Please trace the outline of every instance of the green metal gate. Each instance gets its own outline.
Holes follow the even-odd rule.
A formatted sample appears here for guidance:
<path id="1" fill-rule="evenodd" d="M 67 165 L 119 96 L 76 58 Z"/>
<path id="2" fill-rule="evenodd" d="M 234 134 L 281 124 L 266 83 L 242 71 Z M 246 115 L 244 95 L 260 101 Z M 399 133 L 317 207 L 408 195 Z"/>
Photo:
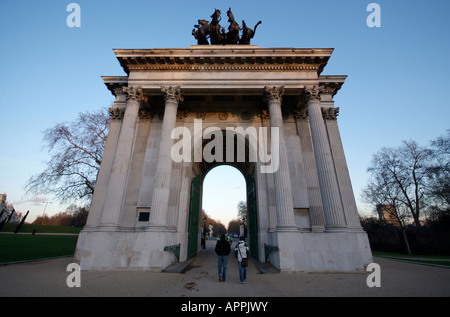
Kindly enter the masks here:
<path id="1" fill-rule="evenodd" d="M 249 225 L 249 234 L 250 254 L 258 260 L 258 238 L 257 234 L 258 230 L 257 217 L 256 198 L 255 181 L 252 176 L 248 175 L 247 178 L 247 209 L 249 222 L 248 227 Z"/>
<path id="2" fill-rule="evenodd" d="M 198 230 L 199 222 L 200 200 L 200 174 L 199 176 L 194 177 L 191 184 L 190 210 L 189 215 L 188 240 L 188 245 L 187 258 L 190 258 L 196 255 L 198 250 Z"/>

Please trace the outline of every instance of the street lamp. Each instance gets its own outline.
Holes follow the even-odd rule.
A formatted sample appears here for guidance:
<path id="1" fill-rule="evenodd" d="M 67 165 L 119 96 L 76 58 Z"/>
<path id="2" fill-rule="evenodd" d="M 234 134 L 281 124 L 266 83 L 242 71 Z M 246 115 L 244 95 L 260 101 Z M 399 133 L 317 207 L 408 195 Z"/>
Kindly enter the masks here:
<path id="1" fill-rule="evenodd" d="M 245 236 L 244 237 L 246 236 L 245 228 L 245 224 L 246 218 L 247 217 L 243 216 L 242 221 L 243 228 L 241 236 Z"/>
<path id="2" fill-rule="evenodd" d="M 203 249 L 206 249 L 206 219 L 207 221 L 206 215 L 203 219 L 203 237 L 202 241 Z"/>
<path id="3" fill-rule="evenodd" d="M 46 204 L 45 205 L 42 217 L 41 218 L 40 225 L 42 225 L 42 221 L 47 207 L 48 203 L 52 203 L 53 202 L 45 201 L 47 202 L 42 202 Z"/>

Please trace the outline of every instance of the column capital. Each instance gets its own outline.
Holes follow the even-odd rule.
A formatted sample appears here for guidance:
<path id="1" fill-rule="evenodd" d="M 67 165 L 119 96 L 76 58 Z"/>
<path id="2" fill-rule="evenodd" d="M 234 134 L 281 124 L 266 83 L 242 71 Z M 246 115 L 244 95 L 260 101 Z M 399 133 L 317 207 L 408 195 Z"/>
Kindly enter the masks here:
<path id="1" fill-rule="evenodd" d="M 307 86 L 306 85 L 305 90 L 307 97 L 311 100 L 315 100 L 319 101 L 320 99 L 320 94 L 322 93 L 323 89 L 323 87 L 316 85 L 312 85 L 314 86 Z"/>
<path id="2" fill-rule="evenodd" d="M 275 86 L 271 87 L 265 86 L 264 90 L 265 98 L 266 102 L 269 102 L 271 100 L 276 100 L 280 102 L 282 101 L 282 96 L 284 93 L 284 86 Z"/>
<path id="3" fill-rule="evenodd" d="M 127 98 L 127 100 L 131 100 L 130 99 L 138 101 L 139 103 L 145 101 L 147 101 L 147 97 L 145 96 L 141 86 L 135 87 L 132 86 L 122 87 L 123 92 L 126 94 Z"/>
<path id="4" fill-rule="evenodd" d="M 323 118 L 326 120 L 336 120 L 339 113 L 339 107 L 333 108 L 335 107 L 325 108 L 322 107 L 321 109 Z"/>
<path id="5" fill-rule="evenodd" d="M 181 88 L 178 86 L 174 87 L 171 86 L 167 87 L 162 87 L 161 90 L 164 94 L 164 98 L 166 102 L 168 100 L 172 100 L 175 101 L 176 103 L 180 103 L 183 102 L 183 98 L 184 99 L 181 93 Z"/>
<path id="6" fill-rule="evenodd" d="M 119 119 L 119 120 L 123 119 L 125 111 L 125 109 L 123 108 L 115 107 L 113 108 L 109 108 L 108 111 L 111 118 L 112 119 Z"/>
<path id="7" fill-rule="evenodd" d="M 116 86 L 113 90 L 114 95 L 117 97 L 119 97 L 121 95 L 125 94 L 124 90 L 123 89 L 127 87 L 125 86 Z"/>

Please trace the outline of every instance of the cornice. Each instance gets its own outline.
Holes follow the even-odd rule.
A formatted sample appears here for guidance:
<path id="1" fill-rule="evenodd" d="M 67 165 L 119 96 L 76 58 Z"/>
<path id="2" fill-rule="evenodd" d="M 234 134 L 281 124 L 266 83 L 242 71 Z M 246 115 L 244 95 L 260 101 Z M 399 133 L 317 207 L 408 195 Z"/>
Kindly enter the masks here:
<path id="1" fill-rule="evenodd" d="M 128 85 L 128 77 L 126 76 L 102 76 L 104 83 L 113 95 L 115 96 L 115 91 L 117 88 L 121 88 Z"/>
<path id="2" fill-rule="evenodd" d="M 347 77 L 347 75 L 328 75 L 324 76 L 320 76 L 319 79 L 319 84 L 323 89 L 322 94 L 331 94 L 333 97 L 340 90 L 345 81 Z"/>
<path id="3" fill-rule="evenodd" d="M 132 70 L 159 71 L 240 71 L 244 70 L 255 71 L 263 70 L 286 71 L 313 70 L 320 74 L 327 63 L 334 49 L 288 48 L 260 48 L 255 45 L 223 46 L 200 46 L 185 48 L 159 49 L 113 49 L 121 65 L 127 74 Z"/>
<path id="4" fill-rule="evenodd" d="M 220 76 L 214 79 L 202 80 L 189 77 L 183 81 L 180 76 L 175 76 L 173 80 L 168 80 L 164 77 L 159 76 L 149 79 L 143 79 L 133 78 L 129 83 L 135 86 L 142 86 L 146 89 L 158 91 L 163 86 L 179 86 L 189 89 L 204 89 L 213 87 L 228 89 L 242 88 L 249 89 L 259 89 L 265 86 L 285 86 L 289 93 L 298 93 L 298 90 L 311 85 L 318 85 L 322 87 L 322 94 L 329 94 L 333 96 L 339 91 L 346 79 L 347 75 L 319 75 L 318 79 L 298 79 L 294 73 L 304 71 L 321 73 L 334 49 L 265 48 L 260 48 L 255 45 L 221 46 L 214 46 L 193 46 L 189 48 L 173 49 L 120 49 L 114 50 L 119 60 L 126 71 L 141 72 L 212 72 L 251 72 L 266 71 L 277 75 L 269 79 L 256 79 L 222 80 Z M 114 96 L 116 88 L 128 86 L 129 82 L 128 76 L 102 76 L 103 81 Z M 294 77 L 278 76 L 282 72 L 293 72 Z"/>
<path id="5" fill-rule="evenodd" d="M 142 65 L 127 65 L 128 70 L 137 71 L 135 70 L 150 71 L 217 71 L 300 71 L 302 70 L 319 71 L 321 65 L 275 65 L 267 64 L 257 65 L 253 64 L 240 64 L 242 65 L 235 64 L 221 65 L 216 64 L 208 65 L 204 64 L 190 65 L 148 65 L 150 64 Z"/>

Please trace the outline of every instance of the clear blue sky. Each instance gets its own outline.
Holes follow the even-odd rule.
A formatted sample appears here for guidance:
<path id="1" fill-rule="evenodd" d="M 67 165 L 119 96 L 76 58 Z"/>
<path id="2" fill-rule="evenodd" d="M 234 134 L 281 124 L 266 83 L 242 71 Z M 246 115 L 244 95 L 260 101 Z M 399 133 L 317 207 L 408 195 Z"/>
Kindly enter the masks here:
<path id="1" fill-rule="evenodd" d="M 262 20 L 252 43 L 261 47 L 336 48 L 324 71 L 324 75 L 348 75 L 346 82 L 336 97 L 336 106 L 340 107 L 339 125 L 356 198 L 367 181 L 366 169 L 373 154 L 383 146 L 398 146 L 402 140 L 412 139 L 424 145 L 450 128 L 448 93 L 450 68 L 448 60 L 450 53 L 450 1 L 444 0 L 417 1 L 411 0 L 367 1 L 363 0 L 267 1 L 142 1 L 134 0 L 126 1 L 2 0 L 0 7 L 0 134 L 1 138 L 0 163 L 0 192 L 8 194 L 8 200 L 20 211 L 30 210 L 30 220 L 43 213 L 44 207 L 42 200 L 55 200 L 51 197 L 40 197 L 35 204 L 21 202 L 34 199 L 24 195 L 23 187 L 30 176 L 42 170 L 49 155 L 42 148 L 42 131 L 58 122 L 72 121 L 78 113 L 109 106 L 114 99 L 102 82 L 100 75 L 124 75 L 112 48 L 146 48 L 187 47 L 196 43 L 190 32 L 199 18 L 208 19 L 216 7 L 225 13 L 230 6 L 238 22 L 244 18 L 250 27 Z M 381 28 L 369 28 L 366 23 L 367 4 L 377 2 L 381 8 Z M 66 7 L 72 1 L 81 6 L 81 28 L 68 28 Z M 48 204 L 47 212 L 53 214 L 64 209 L 57 203 Z M 365 207 L 358 201 L 361 212 Z M 233 183 L 229 187 L 239 187 Z"/>

